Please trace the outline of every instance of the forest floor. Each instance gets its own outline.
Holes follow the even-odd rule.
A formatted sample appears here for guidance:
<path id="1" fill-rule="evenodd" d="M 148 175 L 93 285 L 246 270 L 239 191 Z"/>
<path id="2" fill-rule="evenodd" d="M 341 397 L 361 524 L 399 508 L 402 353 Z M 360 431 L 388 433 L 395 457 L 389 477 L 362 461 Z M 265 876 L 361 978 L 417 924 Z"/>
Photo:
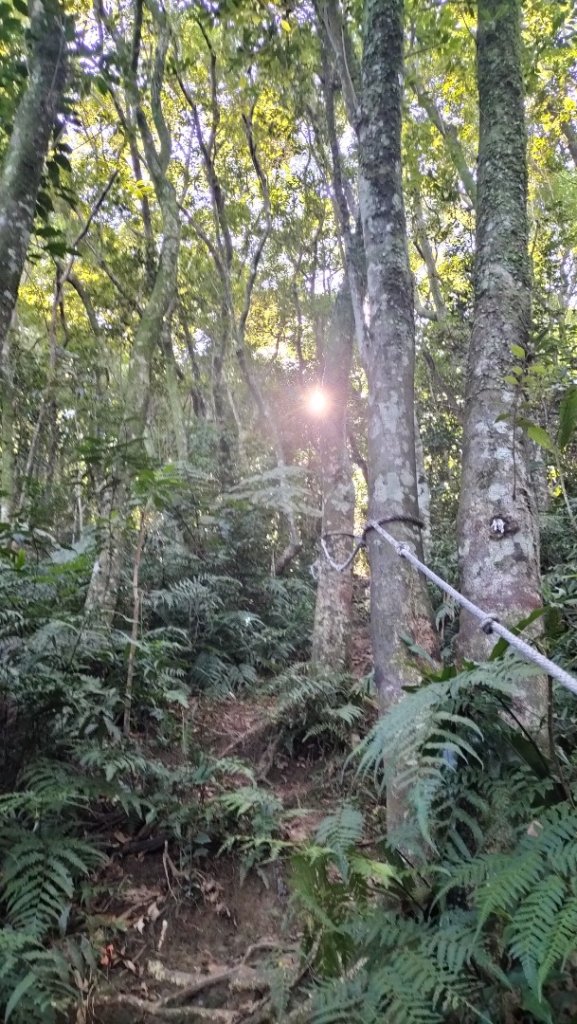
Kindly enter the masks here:
<path id="1" fill-rule="evenodd" d="M 234 851 L 187 864 L 181 855 L 176 864 L 168 844 L 143 841 L 141 849 L 118 833 L 119 854 L 112 857 L 100 880 L 101 894 L 92 912 L 102 928 L 101 977 L 96 991 L 87 998 L 82 1018 L 100 1024 L 149 1024 L 160 1021 L 179 1021 L 188 1024 L 254 1024 L 271 1020 L 271 1005 L 282 996 L 289 1007 L 309 969 L 300 952 L 301 928 L 290 897 L 290 856 L 264 861 L 246 871 L 241 855 Z M 262 699 L 232 699 L 195 701 L 188 714 L 192 741 L 212 755 L 241 757 L 253 770 L 259 785 L 267 788 L 289 814 L 280 834 L 290 851 L 313 838 L 320 821 L 342 801 L 342 757 L 327 758 L 313 748 L 290 755 L 280 750 Z M 352 662 L 359 677 L 369 669 L 368 638 L 361 630 L 352 643 Z M 239 777 L 239 788 L 247 782 Z"/>

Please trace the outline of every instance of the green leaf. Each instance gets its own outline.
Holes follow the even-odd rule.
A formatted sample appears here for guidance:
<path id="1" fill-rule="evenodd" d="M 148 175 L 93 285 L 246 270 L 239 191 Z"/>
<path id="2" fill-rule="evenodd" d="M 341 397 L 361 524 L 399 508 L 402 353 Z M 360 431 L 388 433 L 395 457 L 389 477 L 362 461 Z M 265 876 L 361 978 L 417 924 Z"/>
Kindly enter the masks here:
<path id="1" fill-rule="evenodd" d="M 371 879 L 381 884 L 388 885 L 397 873 L 389 864 L 352 853 L 349 858 L 352 873 L 368 879 Z"/>
<path id="2" fill-rule="evenodd" d="M 510 347 L 513 355 L 518 358 L 524 360 L 526 356 L 526 350 L 521 346 L 513 343 Z"/>
<path id="3" fill-rule="evenodd" d="M 555 445 L 548 432 L 536 424 L 532 424 L 527 429 L 528 436 L 537 444 L 547 450 L 554 452 L 555 450 Z"/>
<path id="4" fill-rule="evenodd" d="M 509 626 L 511 632 L 515 635 L 521 635 L 526 628 L 539 618 L 545 615 L 548 610 L 548 606 L 540 606 L 532 611 L 528 616 L 523 618 L 514 625 Z M 497 660 L 502 657 L 509 645 L 508 641 L 505 638 L 501 637 L 494 646 L 488 660 L 493 661 Z"/>
<path id="5" fill-rule="evenodd" d="M 534 1019 L 542 1024 L 554 1024 L 554 1019 L 551 1013 L 551 1008 L 543 996 L 540 1000 L 536 994 L 526 989 L 522 993 L 523 1004 L 522 1008 L 530 1013 Z"/>
<path id="6" fill-rule="evenodd" d="M 518 424 L 526 433 L 528 437 L 538 445 L 546 450 L 553 452 L 557 451 L 555 443 L 546 430 L 537 424 L 524 419 L 519 419 Z"/>
<path id="7" fill-rule="evenodd" d="M 577 387 L 573 387 L 566 392 L 561 402 L 559 412 L 559 426 L 557 436 L 557 444 L 560 449 L 564 449 L 568 444 L 572 438 L 577 424 Z"/>
<path id="8" fill-rule="evenodd" d="M 66 242 L 60 239 L 56 239 L 48 242 L 45 246 L 46 251 L 57 258 L 63 258 L 67 252 L 67 247 Z"/>
<path id="9" fill-rule="evenodd" d="M 34 973 L 31 971 L 24 976 L 13 990 L 5 1008 L 4 1015 L 4 1024 L 8 1024 L 7 1023 L 11 1015 L 23 997 L 30 988 L 36 984 L 37 979 Z"/>
<path id="10" fill-rule="evenodd" d="M 4 16 L 2 20 L 0 39 L 5 40 L 9 40 L 11 32 L 21 29 L 21 23 L 19 19 L 12 17 L 6 17 Z"/>
<path id="11" fill-rule="evenodd" d="M 69 173 L 72 173 L 72 166 L 68 158 L 65 153 L 59 151 L 54 157 L 54 162 L 62 168 Z"/>

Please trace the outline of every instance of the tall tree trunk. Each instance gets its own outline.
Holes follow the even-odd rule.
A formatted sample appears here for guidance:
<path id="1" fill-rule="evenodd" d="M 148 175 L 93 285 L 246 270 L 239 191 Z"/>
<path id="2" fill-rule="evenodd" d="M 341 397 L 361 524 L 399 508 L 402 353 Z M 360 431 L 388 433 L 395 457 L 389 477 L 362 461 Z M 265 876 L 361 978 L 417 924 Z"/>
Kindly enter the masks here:
<path id="1" fill-rule="evenodd" d="M 30 46 L 28 84 L 17 110 L 0 178 L 0 353 L 5 342 L 16 303 L 21 278 L 26 258 L 36 210 L 36 202 L 51 136 L 66 80 L 67 60 L 63 11 L 57 0 L 30 0 Z"/>
<path id="2" fill-rule="evenodd" d="M 512 346 L 527 349 L 531 318 L 530 267 L 528 253 L 526 140 L 521 55 L 520 0 L 478 0 L 477 64 L 480 118 L 478 173 L 474 320 L 470 347 L 464 429 L 463 469 L 459 515 L 459 548 L 462 588 L 467 596 L 511 625 L 541 605 L 538 539 L 534 497 L 527 461 L 526 441 L 511 417 L 515 406 L 515 388 L 506 382 L 515 361 Z M 461 654 L 481 660 L 493 645 L 468 614 L 462 613 L 459 643 Z M 545 680 L 532 682 L 524 696 L 527 713 L 541 718 L 546 705 Z"/>
<path id="3" fill-rule="evenodd" d="M 327 536 L 327 544 L 337 562 L 344 562 L 352 550 L 353 538 L 355 496 L 347 444 L 347 407 L 354 335 L 354 319 L 348 286 L 343 285 L 334 303 L 324 357 L 323 385 L 328 399 L 328 412 L 321 425 L 321 443 L 320 447 L 323 497 L 322 534 Z M 342 670 L 346 665 L 351 616 L 352 594 L 352 567 L 342 573 L 335 571 L 323 557 L 320 564 L 316 601 L 312 648 L 312 662 L 322 668 Z"/>
<path id="4" fill-rule="evenodd" d="M 166 16 L 154 7 L 158 28 L 158 36 L 151 87 L 151 112 L 159 142 L 158 147 L 147 119 L 140 105 L 141 96 L 132 80 L 128 85 L 144 149 L 146 164 L 152 180 L 162 219 L 162 243 L 153 285 L 135 334 L 124 390 L 124 414 L 119 433 L 119 456 L 113 467 L 109 485 L 103 493 L 104 501 L 101 517 L 110 524 L 106 540 L 95 563 L 86 601 L 86 610 L 110 621 L 114 613 L 121 566 L 120 547 L 125 505 L 129 497 L 131 478 L 140 448 L 144 451 L 144 438 L 151 394 L 151 364 L 177 293 L 177 278 L 181 231 L 180 213 L 176 191 L 168 175 L 171 153 L 171 139 L 163 113 L 161 95 L 169 38 L 169 30 Z"/>
<path id="5" fill-rule="evenodd" d="M 10 339 L 7 335 L 0 356 L 0 390 L 2 425 L 1 430 L 1 457 L 0 470 L 1 474 L 0 523 L 7 523 L 11 521 L 14 510 L 15 488 L 14 430 L 15 424 L 15 397 L 12 367 Z"/>
<path id="6" fill-rule="evenodd" d="M 413 286 L 408 257 L 401 170 L 401 111 L 403 63 L 403 0 L 365 0 L 363 39 L 361 119 L 359 133 L 360 168 L 359 197 L 366 257 L 370 323 L 362 352 L 369 386 L 369 518 L 375 520 L 398 518 L 386 528 L 420 554 L 422 550 L 418 521 L 417 476 L 415 451 L 414 376 L 415 352 Z M 403 637 L 408 634 L 429 653 L 437 650 L 426 589 L 421 579 L 375 531 L 369 531 L 367 541 L 371 572 L 371 620 L 375 677 L 383 710 L 401 698 L 405 686 L 419 680 L 419 667 L 408 653 Z"/>
<path id="7" fill-rule="evenodd" d="M 105 483 L 99 498 L 99 535 L 100 550 L 94 563 L 85 602 L 86 614 L 104 623 L 111 624 L 116 610 L 122 565 L 122 540 L 124 529 L 121 511 L 126 504 L 128 496 L 125 478 L 112 476 Z"/>

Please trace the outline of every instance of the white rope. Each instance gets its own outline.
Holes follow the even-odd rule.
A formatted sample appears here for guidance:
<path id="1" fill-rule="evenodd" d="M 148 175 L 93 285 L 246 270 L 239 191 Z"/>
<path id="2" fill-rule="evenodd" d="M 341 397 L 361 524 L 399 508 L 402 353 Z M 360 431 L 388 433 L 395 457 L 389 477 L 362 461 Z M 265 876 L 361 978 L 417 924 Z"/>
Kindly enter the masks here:
<path id="1" fill-rule="evenodd" d="M 335 562 L 329 554 L 324 538 L 321 539 L 321 545 L 326 558 L 333 569 L 338 572 L 343 572 L 352 563 L 358 552 L 364 545 L 366 532 L 372 529 L 391 545 L 400 557 L 406 560 L 478 620 L 483 631 L 488 634 L 495 633 L 504 639 L 527 660 L 531 661 L 577 696 L 577 679 L 500 623 L 496 617 L 481 609 L 425 565 L 405 543 L 398 541 L 376 521 L 369 521 L 362 536 L 357 542 L 351 556 L 341 565 Z"/>
<path id="2" fill-rule="evenodd" d="M 333 560 L 328 550 L 324 535 L 321 539 L 321 544 L 322 550 L 330 566 L 337 572 L 344 572 L 352 563 L 355 559 L 359 551 L 364 545 L 364 538 L 359 538 L 351 554 L 344 563 L 338 564 Z"/>

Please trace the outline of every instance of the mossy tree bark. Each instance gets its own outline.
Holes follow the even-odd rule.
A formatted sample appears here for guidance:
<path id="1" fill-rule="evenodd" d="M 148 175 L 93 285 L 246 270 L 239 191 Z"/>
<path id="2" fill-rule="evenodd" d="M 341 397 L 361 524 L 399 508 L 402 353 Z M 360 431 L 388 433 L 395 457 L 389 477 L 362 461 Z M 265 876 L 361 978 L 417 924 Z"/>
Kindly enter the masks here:
<path id="1" fill-rule="evenodd" d="M 28 65 L 28 84 L 17 110 L 0 177 L 0 353 L 3 347 L 10 325 L 27 254 L 36 211 L 36 203 L 48 150 L 67 76 L 67 51 L 65 35 L 65 17 L 58 0 L 30 0 L 30 49 Z"/>
<path id="2" fill-rule="evenodd" d="M 27 255 L 36 212 L 36 204 L 47 154 L 66 80 L 67 70 L 67 55 L 64 14 L 57 0 L 32 0 L 30 7 L 30 47 L 28 65 L 28 83 L 17 110 L 0 176 L 0 396 L 2 415 L 2 505 L 0 519 L 5 523 L 14 513 L 14 454 L 13 450 L 14 394 L 8 333 L 10 328 Z"/>
<path id="3" fill-rule="evenodd" d="M 324 357 L 323 385 L 328 401 L 327 414 L 321 424 L 321 441 L 320 446 L 323 504 L 321 531 L 327 538 L 327 545 L 337 563 L 344 562 L 351 552 L 353 540 L 355 496 L 347 443 L 347 410 L 354 339 L 354 318 L 348 285 L 344 284 L 337 295 L 332 311 Z M 316 599 L 311 662 L 321 669 L 343 670 L 346 666 L 347 651 L 351 621 L 352 591 L 352 567 L 339 574 L 321 555 Z"/>
<path id="4" fill-rule="evenodd" d="M 366 261 L 370 322 L 361 351 L 369 383 L 369 520 L 400 517 L 386 528 L 420 554 L 422 549 L 418 527 L 409 521 L 419 519 L 415 449 L 414 386 L 415 345 L 413 283 L 409 266 L 401 164 L 401 114 L 403 67 L 403 0 L 365 0 L 363 39 L 361 114 L 359 130 L 360 170 L 359 195 Z M 371 575 L 371 621 L 376 684 L 384 710 L 402 697 L 404 687 L 420 679 L 419 666 L 409 654 L 403 637 L 409 635 L 428 652 L 435 654 L 436 644 L 427 593 L 421 579 L 373 530 L 367 536 Z"/>
<path id="5" fill-rule="evenodd" d="M 535 502 L 528 466 L 526 439 L 514 423 L 515 383 L 507 383 L 517 359 L 513 345 L 524 351 L 528 348 L 531 317 L 530 265 L 528 253 L 526 137 L 521 53 L 520 0 L 478 0 L 477 65 L 480 118 L 478 170 L 474 321 L 470 347 L 464 429 L 463 469 L 459 515 L 459 550 L 462 588 L 465 595 L 511 625 L 530 613 L 541 604 L 538 539 Z M 462 613 L 459 643 L 461 654 L 478 659 L 486 657 L 493 643 L 466 613 Z M 528 718 L 541 718 L 546 708 L 546 682 L 534 680 L 524 696 Z"/>

